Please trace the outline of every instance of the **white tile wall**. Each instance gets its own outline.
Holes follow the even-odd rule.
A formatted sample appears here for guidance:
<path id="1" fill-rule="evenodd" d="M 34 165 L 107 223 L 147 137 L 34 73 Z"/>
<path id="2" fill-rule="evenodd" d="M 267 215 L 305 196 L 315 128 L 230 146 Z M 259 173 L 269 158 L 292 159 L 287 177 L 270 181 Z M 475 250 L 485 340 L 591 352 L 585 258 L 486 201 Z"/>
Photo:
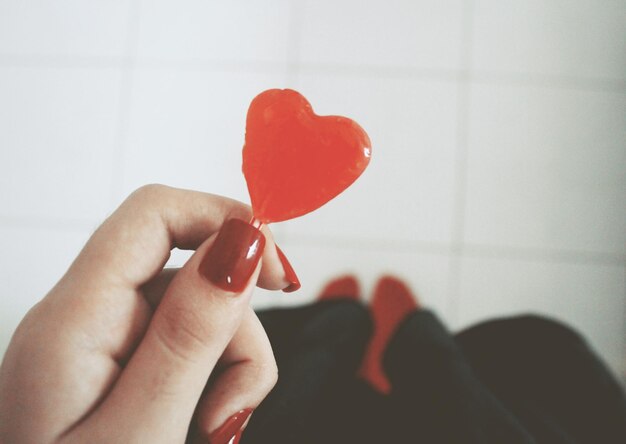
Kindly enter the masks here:
<path id="1" fill-rule="evenodd" d="M 140 58 L 168 59 L 183 62 L 212 60 L 241 62 L 252 61 L 260 62 L 269 61 L 285 63 L 289 44 L 289 30 L 290 4 L 289 0 L 261 0 L 252 2 L 239 0 L 225 2 L 198 0 L 171 1 L 163 0 L 147 0 L 141 2 L 141 11 L 138 53 Z"/>
<path id="2" fill-rule="evenodd" d="M 322 289 L 325 283 L 337 276 L 350 274 L 355 276 L 359 282 L 364 300 L 369 300 L 378 279 L 382 276 L 391 274 L 406 280 L 422 305 L 436 310 L 445 320 L 449 320 L 450 307 L 448 297 L 448 286 L 449 258 L 447 254 L 420 253 L 409 249 L 380 248 L 375 246 L 362 246 L 358 244 L 343 244 L 336 242 L 319 242 L 315 245 L 305 242 L 287 241 L 281 243 L 281 248 L 289 258 L 303 284 L 303 288 L 297 292 L 268 296 L 274 299 L 278 296 L 280 305 L 296 305 L 312 301 Z M 265 305 L 276 304 L 263 293 L 261 303 Z"/>
<path id="3" fill-rule="evenodd" d="M 477 84 L 472 86 L 470 99 L 466 229 L 466 240 L 471 243 L 528 248 L 572 250 L 624 254 L 626 247 L 626 94 L 601 91 L 581 91 L 559 88 L 508 86 Z"/>
<path id="4" fill-rule="evenodd" d="M 354 272 L 362 282 L 367 299 L 379 275 L 392 272 L 407 279 L 425 305 L 433 307 L 455 329 L 486 318 L 531 311 L 555 316 L 581 329 L 616 372 L 626 371 L 626 197 L 626 1 L 446 0 L 367 2 L 352 0 L 176 1 L 96 1 L 86 6 L 79 1 L 0 1 L 0 244 L 5 252 L 0 267 L 6 291 L 0 293 L 0 353 L 23 313 L 55 283 L 97 223 L 132 189 L 147 182 L 161 182 L 247 199 L 239 160 L 247 104 L 254 95 L 268 87 L 294 86 L 303 91 L 319 113 L 348 114 L 368 129 L 374 146 L 372 165 L 355 186 L 317 213 L 272 228 L 302 279 L 303 289 L 294 294 L 258 292 L 257 307 L 310 301 L 328 279 L 343 272 Z M 189 253 L 175 251 L 170 264 L 182 265 Z"/>
<path id="5" fill-rule="evenodd" d="M 463 261 L 463 270 L 461 276 L 459 314 L 459 326 L 465 327 L 486 317 L 530 313 L 540 313 L 557 319 L 564 320 L 584 332 L 590 342 L 615 369 L 624 364 L 622 355 L 626 341 L 626 331 L 622 317 L 626 309 L 626 298 L 618 297 L 626 292 L 624 268 L 619 265 L 607 265 L 494 258 L 467 257 Z"/>
<path id="6" fill-rule="evenodd" d="M 624 35 L 624 24 L 626 20 L 626 1 L 566 0 L 475 0 L 475 10 L 472 37 L 473 41 L 474 67 L 479 70 L 524 74 L 538 74 L 555 76 L 626 80 L 626 39 Z"/>
<path id="7" fill-rule="evenodd" d="M 279 70 L 274 73 L 214 72 L 203 70 L 192 70 L 139 68 L 135 73 L 131 104 L 129 132 L 124 152 L 123 181 L 123 196 L 145 183 L 165 183 L 180 187 L 205 190 L 247 201 L 247 189 L 241 170 L 241 152 L 244 142 L 244 131 L 247 108 L 252 97 L 265 89 L 282 86 L 285 82 L 285 70 Z"/>
<path id="8" fill-rule="evenodd" d="M 78 0 L 57 0 L 53 2 L 39 1 L 3 0 L 0 4 L 0 54 L 15 56 L 36 56 L 49 58 L 55 56 L 83 56 L 116 57 L 123 56 L 128 32 L 129 11 L 133 0 L 100 0 L 88 3 Z"/>
<path id="9" fill-rule="evenodd" d="M 0 66 L 0 174 L 0 215 L 8 217 L 83 220 L 100 220 L 109 208 L 113 165 L 112 151 L 116 149 L 116 136 L 119 106 L 120 70 L 116 68 L 97 69 L 92 68 Z"/>
<path id="10" fill-rule="evenodd" d="M 451 69 L 459 67 L 460 59 L 463 1 L 459 0 L 390 0 L 383 2 L 365 2 L 357 0 L 334 1 L 330 0 L 306 0 L 302 13 L 300 44 L 300 61 L 309 63 L 410 67 L 438 69 Z"/>

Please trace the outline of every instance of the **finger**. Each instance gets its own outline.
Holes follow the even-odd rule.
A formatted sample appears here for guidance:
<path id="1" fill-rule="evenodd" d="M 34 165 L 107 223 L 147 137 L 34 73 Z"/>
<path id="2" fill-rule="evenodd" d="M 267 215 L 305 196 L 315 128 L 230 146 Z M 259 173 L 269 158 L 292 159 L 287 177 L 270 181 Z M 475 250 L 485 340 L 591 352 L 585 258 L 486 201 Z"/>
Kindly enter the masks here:
<path id="1" fill-rule="evenodd" d="M 219 363 L 219 373 L 213 380 L 200 402 L 196 411 L 196 425 L 203 442 L 218 443 L 228 443 L 247 420 L 250 412 L 257 407 L 275 385 L 278 376 L 277 369 L 271 346 L 261 324 L 252 309 L 248 309 L 240 327 L 225 351 Z"/>
<path id="2" fill-rule="evenodd" d="M 167 289 L 176 275 L 180 270 L 180 268 L 165 268 L 158 275 L 143 286 L 142 286 L 141 290 L 146 300 L 153 310 L 155 310 L 163 297 Z"/>
<path id="3" fill-rule="evenodd" d="M 164 268 L 158 275 L 141 287 L 141 291 L 143 294 L 145 299 L 153 310 L 157 307 L 165 292 L 170 283 L 181 268 Z M 299 283 L 295 284 L 291 283 L 284 291 L 289 292 L 297 290 L 299 287 Z M 268 288 L 262 285 L 257 283 L 259 287 Z M 264 261 L 267 253 L 264 252 Z M 259 282 L 263 275 L 262 273 L 259 278 Z M 281 250 L 276 246 L 277 251 Z M 284 254 L 281 252 L 279 256 Z"/>
<path id="4" fill-rule="evenodd" d="M 249 221 L 252 214 L 248 206 L 234 200 L 210 194 L 155 185 L 148 185 L 137 190 L 111 215 L 93 235 L 69 271 L 87 286 L 93 283 L 113 283 L 122 288 L 137 288 L 156 276 L 167 262 L 172 248 L 195 250 L 231 217 Z M 274 244 L 273 237 L 269 229 L 264 226 L 262 230 L 267 242 L 259 285 L 269 289 L 282 289 L 289 285 L 283 265 Z"/>
<path id="5" fill-rule="evenodd" d="M 230 218 L 250 219 L 250 208 L 243 204 L 220 196 L 154 185 L 139 188 L 120 207 L 93 235 L 66 275 L 44 300 L 42 313 L 48 313 L 47 317 L 38 319 L 39 324 L 47 323 L 52 331 L 61 330 L 71 336 L 80 336 L 76 355 L 81 361 L 87 352 L 98 357 L 125 364 L 145 332 L 153 311 L 140 290 L 142 286 L 158 276 L 169 255 L 170 247 L 195 249 Z M 269 289 L 278 289 L 290 285 L 273 242 L 270 230 L 264 226 L 262 230 L 267 242 L 263 255 L 260 284 Z M 94 397 L 100 397 L 113 374 L 109 374 L 97 384 L 92 384 Z M 59 361 L 58 366 L 67 364 Z"/>
<path id="6" fill-rule="evenodd" d="M 81 439 L 110 436 L 112 424 L 116 427 L 116 440 L 120 442 L 145 442 L 183 442 L 196 405 L 213 368 L 238 328 L 246 312 L 251 294 L 259 273 L 259 261 L 263 251 L 264 237 L 258 230 L 245 222 L 234 219 L 227 222 L 216 236 L 202 245 L 173 279 L 155 313 L 143 339 L 108 395 L 92 415 L 76 429 L 74 435 Z"/>
<path id="7" fill-rule="evenodd" d="M 142 286 L 141 290 L 146 300 L 153 310 L 155 309 L 165 292 L 171 281 L 175 276 L 180 268 L 165 268 L 155 277 Z M 281 249 L 276 245 L 276 249 L 277 256 L 285 269 L 285 274 L 289 283 L 287 287 L 283 288 L 283 292 L 292 292 L 300 289 L 300 284 L 296 275 Z M 274 274 L 276 271 L 276 266 L 268 266 L 262 268 L 257 285 L 263 288 L 276 290 L 278 288 L 271 288 L 272 282 L 277 282 L 281 279 Z M 266 250 L 263 255 L 263 261 L 273 261 L 272 257 L 276 255 L 275 253 L 268 253 Z M 271 237 L 271 233 L 267 234 L 269 231 L 262 228 L 262 232 L 267 236 Z"/>

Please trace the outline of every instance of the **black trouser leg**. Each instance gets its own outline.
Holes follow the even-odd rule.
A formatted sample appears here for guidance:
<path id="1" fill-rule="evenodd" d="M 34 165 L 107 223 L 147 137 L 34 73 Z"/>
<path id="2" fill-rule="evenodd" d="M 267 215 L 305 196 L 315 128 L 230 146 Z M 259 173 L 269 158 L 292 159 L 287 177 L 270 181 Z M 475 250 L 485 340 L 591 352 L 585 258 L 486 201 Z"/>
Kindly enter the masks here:
<path id="1" fill-rule="evenodd" d="M 542 443 L 564 442 L 587 443 L 626 443 L 626 396 L 617 381 L 582 337 L 570 328 L 555 321 L 533 315 L 487 322 L 471 328 L 457 335 L 456 340 L 467 357 L 477 375 L 490 390 L 495 393 L 532 433 Z"/>
<path id="2" fill-rule="evenodd" d="M 247 444 L 262 443 L 274 444 L 356 442 L 343 437 L 349 433 L 349 424 L 357 413 L 352 409 L 354 398 L 354 377 L 371 331 L 371 323 L 367 309 L 359 303 L 348 300 L 332 300 L 298 308 L 270 310 L 258 313 L 271 341 L 279 368 L 279 378 L 276 387 L 254 413 L 242 441 Z"/>
<path id="3" fill-rule="evenodd" d="M 394 406 L 391 421 L 396 423 L 389 429 L 395 429 L 397 443 L 492 443 L 497 444 L 530 443 L 535 442 L 517 420 L 502 404 L 477 378 L 451 335 L 430 311 L 418 311 L 403 322 L 389 345 L 385 358 L 385 367 L 393 388 L 391 396 Z"/>

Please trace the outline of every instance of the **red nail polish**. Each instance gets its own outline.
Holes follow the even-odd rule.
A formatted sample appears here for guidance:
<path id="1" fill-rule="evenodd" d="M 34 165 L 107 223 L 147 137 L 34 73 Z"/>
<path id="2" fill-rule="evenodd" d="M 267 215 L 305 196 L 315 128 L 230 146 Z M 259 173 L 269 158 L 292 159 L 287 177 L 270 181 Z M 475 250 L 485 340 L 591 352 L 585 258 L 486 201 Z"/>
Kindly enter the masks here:
<path id="1" fill-rule="evenodd" d="M 300 282 L 293 268 L 288 260 L 280 248 L 276 245 L 276 250 L 285 272 L 286 278 L 290 283 L 287 287 L 282 290 L 282 291 L 287 293 L 297 291 L 301 286 Z"/>
<path id="2" fill-rule="evenodd" d="M 237 444 L 242 434 L 241 430 L 246 421 L 253 411 L 252 409 L 244 409 L 233 415 L 228 419 L 217 429 L 209 435 L 209 444 Z"/>
<path id="3" fill-rule="evenodd" d="M 240 219 L 231 219 L 224 223 L 213 243 L 206 254 L 199 267 L 199 273 L 215 285 L 226 291 L 239 292 L 245 288 L 261 257 L 265 243 L 265 238 L 260 230 Z"/>
<path id="4" fill-rule="evenodd" d="M 239 444 L 241 437 L 243 433 L 243 431 L 241 428 L 236 434 L 232 440 L 232 444 Z"/>

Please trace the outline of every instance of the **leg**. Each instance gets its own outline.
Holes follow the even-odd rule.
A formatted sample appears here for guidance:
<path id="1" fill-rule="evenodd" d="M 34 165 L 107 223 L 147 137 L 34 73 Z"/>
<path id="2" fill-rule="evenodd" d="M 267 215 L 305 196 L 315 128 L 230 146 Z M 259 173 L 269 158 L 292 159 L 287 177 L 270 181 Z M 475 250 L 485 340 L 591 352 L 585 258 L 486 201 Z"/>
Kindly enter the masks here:
<path id="1" fill-rule="evenodd" d="M 535 316 L 523 316 L 515 318 L 486 322 L 462 332 L 456 336 L 456 340 L 468 359 L 479 378 L 513 411 L 541 442 L 554 442 L 555 437 L 568 437 L 570 442 L 591 443 L 626 443 L 626 398 L 619 384 L 583 338 L 572 329 L 555 321 Z"/>
<path id="2" fill-rule="evenodd" d="M 346 439 L 360 414 L 351 400 L 359 393 L 353 384 L 354 376 L 370 333 L 371 323 L 367 309 L 361 304 L 348 298 L 324 301 L 300 308 L 270 310 L 258 313 L 272 343 L 279 368 L 279 379 L 275 388 L 255 412 L 243 438 L 243 443 L 312 443 L 358 442 L 351 439 Z M 329 434 L 329 430 L 338 431 L 334 434 Z"/>
<path id="3" fill-rule="evenodd" d="M 385 367 L 392 386 L 391 397 L 394 403 L 394 418 L 389 420 L 397 422 L 395 428 L 403 431 L 395 438 L 402 442 L 454 443 L 533 443 L 533 439 L 518 421 L 476 377 L 450 334 L 430 311 L 417 311 L 402 323 L 389 345 L 385 358 Z M 415 437 L 411 442 L 408 437 Z"/>

